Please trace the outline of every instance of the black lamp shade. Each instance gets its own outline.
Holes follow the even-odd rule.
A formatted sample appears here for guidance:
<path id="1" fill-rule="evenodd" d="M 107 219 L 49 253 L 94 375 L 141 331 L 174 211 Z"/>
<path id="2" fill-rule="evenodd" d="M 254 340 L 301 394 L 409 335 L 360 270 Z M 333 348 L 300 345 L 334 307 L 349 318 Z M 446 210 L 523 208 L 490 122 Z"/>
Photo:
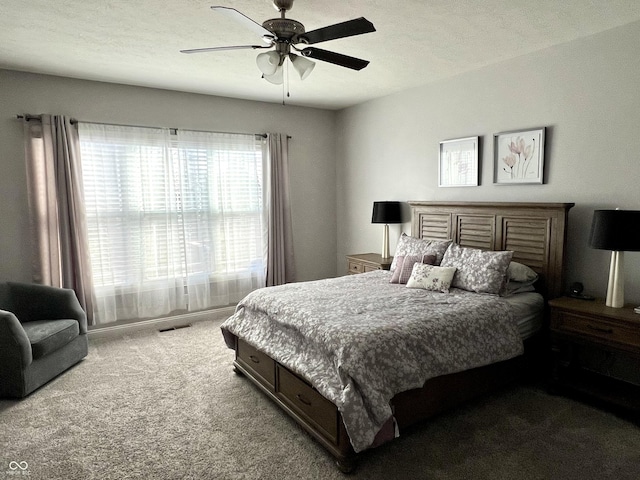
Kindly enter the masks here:
<path id="1" fill-rule="evenodd" d="M 589 243 L 592 248 L 616 251 L 640 251 L 640 210 L 595 210 L 594 212 Z"/>
<path id="2" fill-rule="evenodd" d="M 372 223 L 391 224 L 402 223 L 401 208 L 401 202 L 395 201 L 382 201 L 373 203 Z"/>

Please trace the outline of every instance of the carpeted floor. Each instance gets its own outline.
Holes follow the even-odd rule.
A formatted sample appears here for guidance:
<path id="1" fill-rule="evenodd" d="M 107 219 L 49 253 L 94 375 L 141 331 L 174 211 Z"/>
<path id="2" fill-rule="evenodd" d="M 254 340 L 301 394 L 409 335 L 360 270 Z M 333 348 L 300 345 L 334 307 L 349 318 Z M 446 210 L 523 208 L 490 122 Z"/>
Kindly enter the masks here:
<path id="1" fill-rule="evenodd" d="M 0 479 L 23 478 L 54 480 L 91 479 L 279 479 L 522 479 L 640 479 L 640 427 L 604 411 L 558 396 L 551 396 L 535 386 L 517 385 L 430 421 L 386 445 L 363 454 L 355 473 L 347 477 L 335 470 L 331 457 L 250 383 L 232 372 L 233 352 L 225 347 L 219 329 L 220 320 L 197 323 L 190 328 L 160 333 L 156 331 L 139 332 L 110 339 L 91 339 L 89 356 L 84 361 L 22 401 L 0 400 Z"/>

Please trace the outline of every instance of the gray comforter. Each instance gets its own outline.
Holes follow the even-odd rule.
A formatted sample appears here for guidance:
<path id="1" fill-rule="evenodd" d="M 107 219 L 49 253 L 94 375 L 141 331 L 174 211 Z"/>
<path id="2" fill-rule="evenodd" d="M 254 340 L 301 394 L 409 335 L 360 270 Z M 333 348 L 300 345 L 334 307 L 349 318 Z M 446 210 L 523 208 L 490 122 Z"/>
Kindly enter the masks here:
<path id="1" fill-rule="evenodd" d="M 229 332 L 243 339 L 308 380 L 320 393 L 334 403 L 342 415 L 355 452 L 371 447 L 377 434 L 393 415 L 389 401 L 397 393 L 422 386 L 427 379 L 485 365 L 515 357 L 523 352 L 523 345 L 517 330 L 510 307 L 497 296 L 478 294 L 456 289 L 447 294 L 407 288 L 403 285 L 389 284 L 390 272 L 377 271 L 369 273 L 260 289 L 251 293 L 238 304 L 236 311 L 221 327 L 229 346 L 233 348 Z"/>

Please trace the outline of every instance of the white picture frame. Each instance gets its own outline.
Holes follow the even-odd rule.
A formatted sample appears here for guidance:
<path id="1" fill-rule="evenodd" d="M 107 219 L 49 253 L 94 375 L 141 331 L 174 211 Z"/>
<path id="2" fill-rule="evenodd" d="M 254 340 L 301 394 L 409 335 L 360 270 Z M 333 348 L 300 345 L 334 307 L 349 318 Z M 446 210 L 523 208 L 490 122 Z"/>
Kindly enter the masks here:
<path id="1" fill-rule="evenodd" d="M 462 138 L 447 140 L 440 142 L 439 156 L 438 187 L 457 187 L 478 186 L 479 172 L 478 166 L 479 156 L 479 136 L 471 136 Z"/>
<path id="2" fill-rule="evenodd" d="M 503 132 L 494 134 L 494 184 L 501 185 L 528 184 L 544 184 L 544 171 L 545 127 L 532 129 Z"/>

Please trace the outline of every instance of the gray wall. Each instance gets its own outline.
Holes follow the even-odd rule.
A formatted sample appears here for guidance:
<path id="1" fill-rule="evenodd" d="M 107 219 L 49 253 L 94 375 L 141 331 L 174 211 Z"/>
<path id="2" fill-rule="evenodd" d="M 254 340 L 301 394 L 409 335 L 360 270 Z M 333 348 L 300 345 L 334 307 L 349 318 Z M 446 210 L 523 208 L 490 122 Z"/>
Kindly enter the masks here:
<path id="1" fill-rule="evenodd" d="M 569 225 L 566 282 L 583 281 L 586 293 L 605 296 L 609 261 L 609 252 L 589 249 L 588 238 L 593 209 L 605 208 L 640 209 L 640 96 L 639 92 L 640 78 L 640 23 L 633 23 L 607 32 L 524 56 L 450 79 L 359 105 L 340 112 L 338 118 L 338 272 L 345 271 L 344 254 L 380 251 L 382 227 L 370 223 L 372 202 L 376 200 L 444 200 L 576 202 L 569 216 Z M 545 185 L 493 186 L 493 134 L 498 132 L 547 126 L 545 167 L 547 180 Z M 437 184 L 439 141 L 475 135 L 481 136 L 481 183 L 479 187 L 439 188 Z M 640 253 L 626 253 L 625 258 L 626 300 L 638 304 L 640 300 Z M 392 251 L 400 231 L 410 232 L 410 225 L 390 226 Z"/>
<path id="2" fill-rule="evenodd" d="M 86 121 L 246 133 L 279 132 L 291 135 L 290 148 L 290 168 L 294 245 L 297 262 L 296 271 L 299 281 L 335 276 L 336 238 L 335 113 L 330 111 L 286 106 L 143 88 L 0 70 L 0 280 L 31 281 L 28 208 L 21 122 L 15 119 L 18 113 L 39 113 L 62 114 Z"/>
<path id="3" fill-rule="evenodd" d="M 586 292 L 603 296 L 607 283 L 608 253 L 589 249 L 587 240 L 593 208 L 640 209 L 638 135 L 640 131 L 640 57 L 635 49 L 640 42 L 640 23 L 635 23 L 591 37 L 541 51 L 440 82 L 372 101 L 338 112 L 293 107 L 69 79 L 0 70 L 0 279 L 30 279 L 27 207 L 21 125 L 15 118 L 15 113 L 61 113 L 89 121 L 247 132 L 278 131 L 292 135 L 290 173 L 293 183 L 293 218 L 298 278 L 302 280 L 326 277 L 345 272 L 344 254 L 380 251 L 382 226 L 370 224 L 371 206 L 374 200 L 452 200 L 576 202 L 570 214 L 566 282 L 583 281 Z M 492 137 L 495 132 L 547 126 L 546 185 L 498 186 L 492 185 Z M 436 186 L 439 141 L 473 135 L 481 135 L 481 186 L 443 189 Z M 626 300 L 640 304 L 640 253 L 626 253 Z M 408 224 L 391 227 L 391 248 L 402 230 L 410 231 Z"/>

